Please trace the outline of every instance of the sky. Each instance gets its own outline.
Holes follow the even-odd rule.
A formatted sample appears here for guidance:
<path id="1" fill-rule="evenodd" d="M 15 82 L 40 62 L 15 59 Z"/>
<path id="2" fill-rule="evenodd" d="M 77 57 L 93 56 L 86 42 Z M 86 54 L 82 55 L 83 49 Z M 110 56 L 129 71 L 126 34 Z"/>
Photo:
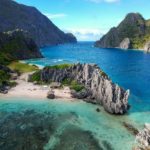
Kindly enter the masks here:
<path id="1" fill-rule="evenodd" d="M 58 27 L 65 32 L 70 32 L 74 34 L 80 42 L 81 41 L 94 41 L 100 39 L 101 36 L 105 34 L 109 31 L 111 27 L 117 26 L 125 17 L 128 13 L 133 12 L 137 12 L 142 14 L 145 19 L 150 19 L 150 0 L 15 0 L 18 2 L 27 5 L 36 7 L 38 9 L 45 15 Z"/>

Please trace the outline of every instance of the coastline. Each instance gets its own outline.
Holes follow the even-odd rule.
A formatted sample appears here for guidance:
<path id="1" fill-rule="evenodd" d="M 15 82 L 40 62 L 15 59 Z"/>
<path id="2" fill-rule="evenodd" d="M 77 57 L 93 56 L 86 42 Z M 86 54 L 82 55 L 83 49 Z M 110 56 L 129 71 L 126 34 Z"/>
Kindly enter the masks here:
<path id="1" fill-rule="evenodd" d="M 10 91 L 6 94 L 0 94 L 0 97 L 3 98 L 13 98 L 18 97 L 16 98 L 21 97 L 19 98 L 23 97 L 35 99 L 36 99 L 40 100 L 39 99 L 43 100 L 47 99 L 47 94 L 50 90 L 50 87 L 46 85 L 35 85 L 32 83 L 28 82 L 28 74 L 29 76 L 32 72 L 28 73 L 24 73 L 16 80 L 17 84 L 16 86 L 9 90 Z M 54 92 L 56 97 L 55 99 L 59 99 L 72 101 L 74 100 L 71 96 L 70 89 L 67 87 L 63 87 L 65 88 L 57 89 L 53 89 Z"/>

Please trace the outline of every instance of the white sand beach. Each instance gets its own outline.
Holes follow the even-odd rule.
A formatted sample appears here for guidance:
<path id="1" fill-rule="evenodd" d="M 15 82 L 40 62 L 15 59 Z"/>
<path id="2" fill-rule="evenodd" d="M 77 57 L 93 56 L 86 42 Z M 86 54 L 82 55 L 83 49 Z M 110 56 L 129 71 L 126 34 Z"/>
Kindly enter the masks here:
<path id="1" fill-rule="evenodd" d="M 0 94 L 0 97 L 7 97 L 5 98 L 14 97 L 24 97 L 38 99 L 45 99 L 47 97 L 47 93 L 50 91 L 50 87 L 45 85 L 34 85 L 34 84 L 27 81 L 28 79 L 28 75 L 32 73 L 25 73 L 23 74 L 19 77 L 18 78 L 16 81 L 18 84 L 17 86 L 9 90 L 10 91 L 6 94 Z M 71 98 L 71 93 L 69 87 L 64 87 L 60 89 L 53 89 L 56 99 L 69 100 L 73 100 L 72 96 Z"/>

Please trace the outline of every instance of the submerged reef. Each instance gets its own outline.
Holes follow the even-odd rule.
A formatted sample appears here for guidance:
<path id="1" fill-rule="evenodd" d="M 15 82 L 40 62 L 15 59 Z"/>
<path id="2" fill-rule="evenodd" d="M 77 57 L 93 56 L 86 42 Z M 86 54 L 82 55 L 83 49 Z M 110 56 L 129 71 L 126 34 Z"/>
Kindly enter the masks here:
<path id="1" fill-rule="evenodd" d="M 8 149 L 15 150 L 52 150 L 50 149 L 57 150 L 81 150 L 79 149 L 86 150 L 113 150 L 112 146 L 108 142 L 103 140 L 101 141 L 96 139 L 96 138 L 91 131 L 84 130 L 81 128 L 70 123 L 69 124 L 69 120 L 73 120 L 76 121 L 78 120 L 78 116 L 75 112 L 69 113 L 71 112 L 61 114 L 57 113 L 45 112 L 37 112 L 33 110 L 28 109 L 20 112 L 1 112 L 0 115 L 1 116 L 0 123 L 1 124 L 0 129 L 0 149 L 3 150 L 10 150 Z"/>

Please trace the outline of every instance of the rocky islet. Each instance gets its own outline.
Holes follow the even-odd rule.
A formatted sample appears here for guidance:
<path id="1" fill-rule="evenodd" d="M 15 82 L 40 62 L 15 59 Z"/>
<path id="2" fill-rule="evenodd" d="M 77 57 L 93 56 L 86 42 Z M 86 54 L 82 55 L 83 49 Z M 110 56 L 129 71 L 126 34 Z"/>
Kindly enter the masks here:
<path id="1" fill-rule="evenodd" d="M 128 101 L 129 94 L 129 90 L 125 90 L 118 85 L 113 83 L 109 78 L 97 65 L 91 64 L 79 64 L 81 63 L 73 65 L 72 66 L 61 69 L 50 67 L 46 67 L 42 70 L 40 72 L 39 76 L 41 81 L 45 83 L 55 82 L 59 82 L 61 83 L 66 79 L 70 80 L 74 80 L 85 87 L 85 88 L 78 91 L 77 92 L 73 90 L 73 97 L 81 99 L 83 99 L 88 102 L 102 105 L 106 111 L 112 114 L 122 114 L 126 113 L 129 108 Z M 32 79 L 32 76 L 28 77 Z"/>

